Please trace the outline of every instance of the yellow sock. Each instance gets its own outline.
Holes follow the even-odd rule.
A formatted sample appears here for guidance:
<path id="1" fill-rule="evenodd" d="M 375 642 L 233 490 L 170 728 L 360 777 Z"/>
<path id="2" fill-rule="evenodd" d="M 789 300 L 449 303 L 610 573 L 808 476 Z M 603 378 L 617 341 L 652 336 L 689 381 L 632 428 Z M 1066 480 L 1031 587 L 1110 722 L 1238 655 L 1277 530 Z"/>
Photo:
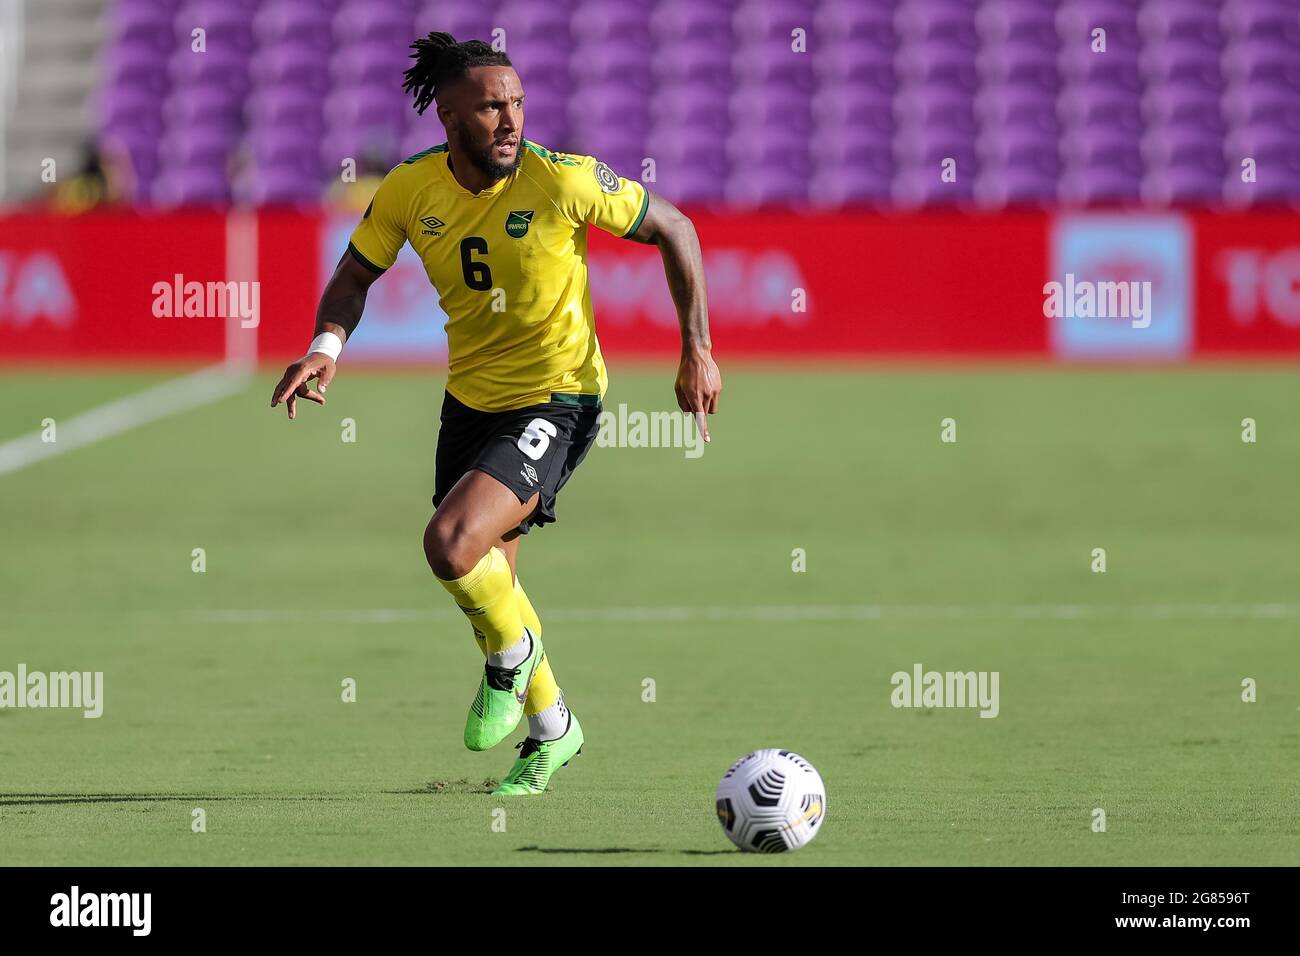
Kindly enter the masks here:
<path id="1" fill-rule="evenodd" d="M 533 677 L 525 705 L 525 714 L 530 715 L 538 713 L 552 706 L 558 698 L 559 692 L 548 658 L 544 655 Z M 542 626 L 539 618 L 517 577 L 514 583 L 514 594 L 518 611 L 523 623 L 540 639 L 542 633 Z M 476 625 L 474 631 L 476 643 L 484 657 L 489 653 L 486 636 Z"/>
<path id="2" fill-rule="evenodd" d="M 438 579 L 469 618 L 477 634 L 483 634 L 486 652 L 499 653 L 520 641 L 524 635 L 524 625 L 509 564 L 503 552 L 493 547 L 469 573 L 460 578 L 450 581 Z"/>
<path id="3" fill-rule="evenodd" d="M 552 706 L 558 697 L 559 691 L 547 655 L 544 655 L 533 677 L 525 704 L 525 715 L 534 715 Z M 541 622 L 537 614 L 517 577 L 515 583 L 515 595 L 522 619 L 527 627 L 540 637 L 542 632 Z"/>
<path id="4" fill-rule="evenodd" d="M 526 715 L 531 716 L 541 712 L 552 706 L 558 698 L 560 691 L 553 674 L 548 658 L 544 655 L 532 679 L 524 710 Z"/>
<path id="5" fill-rule="evenodd" d="M 525 625 L 538 637 L 542 637 L 542 626 L 539 618 L 517 577 L 514 584 L 514 592 L 520 615 Z"/>

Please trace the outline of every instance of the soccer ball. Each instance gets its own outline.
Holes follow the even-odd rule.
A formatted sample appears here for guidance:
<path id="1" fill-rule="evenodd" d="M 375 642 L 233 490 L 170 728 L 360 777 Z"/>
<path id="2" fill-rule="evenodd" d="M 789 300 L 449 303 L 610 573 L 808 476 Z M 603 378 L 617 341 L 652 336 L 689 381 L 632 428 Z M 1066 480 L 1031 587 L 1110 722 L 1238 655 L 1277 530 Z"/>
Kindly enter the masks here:
<path id="1" fill-rule="evenodd" d="M 819 773 L 805 758 L 791 751 L 769 748 L 753 752 L 736 761 L 724 774 L 717 789 L 716 804 L 718 818 L 727 837 L 743 851 L 772 853 L 798 849 L 810 842 L 819 830 L 826 809 L 826 790 Z"/>

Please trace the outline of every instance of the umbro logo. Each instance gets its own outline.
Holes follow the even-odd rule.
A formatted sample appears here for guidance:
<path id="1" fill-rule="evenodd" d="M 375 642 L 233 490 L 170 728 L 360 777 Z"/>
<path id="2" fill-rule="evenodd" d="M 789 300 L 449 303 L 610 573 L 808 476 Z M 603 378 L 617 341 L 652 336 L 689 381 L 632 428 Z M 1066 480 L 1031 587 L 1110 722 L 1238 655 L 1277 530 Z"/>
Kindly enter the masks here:
<path id="1" fill-rule="evenodd" d="M 525 479 L 531 488 L 537 482 L 538 478 L 536 470 L 529 464 L 524 464 L 523 468 L 520 473 Z"/>
<path id="2" fill-rule="evenodd" d="M 422 235 L 437 237 L 441 235 L 440 230 L 445 228 L 446 224 L 435 216 L 427 216 L 420 219 L 420 223 L 427 228 L 421 231 Z"/>

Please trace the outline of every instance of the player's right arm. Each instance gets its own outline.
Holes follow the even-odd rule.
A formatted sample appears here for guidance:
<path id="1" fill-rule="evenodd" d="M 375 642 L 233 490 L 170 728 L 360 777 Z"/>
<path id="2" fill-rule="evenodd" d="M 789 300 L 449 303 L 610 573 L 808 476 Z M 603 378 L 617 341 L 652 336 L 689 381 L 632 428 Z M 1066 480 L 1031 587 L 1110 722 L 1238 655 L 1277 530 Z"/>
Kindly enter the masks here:
<path id="1" fill-rule="evenodd" d="M 402 174 L 400 165 L 384 179 L 350 241 L 323 293 L 317 311 L 315 337 L 330 332 L 344 344 L 359 324 L 370 285 L 392 265 L 407 238 L 406 219 L 409 180 Z M 273 392 L 271 407 L 285 401 L 289 419 L 296 418 L 296 400 L 301 397 L 323 405 L 325 392 L 336 371 L 335 361 L 331 356 L 317 351 L 310 352 L 289 365 Z M 318 391 L 307 384 L 317 379 Z"/>
<path id="2" fill-rule="evenodd" d="M 368 289 L 380 275 L 359 264 L 350 251 L 345 252 L 323 292 L 318 306 L 314 336 L 330 331 L 345 343 L 360 322 Z M 310 352 L 288 366 L 273 393 L 271 404 L 273 408 L 282 401 L 286 403 L 289 420 L 296 418 L 296 399 L 300 397 L 324 405 L 324 394 L 336 371 L 336 362 L 323 352 Z M 318 391 L 307 384 L 317 379 Z"/>

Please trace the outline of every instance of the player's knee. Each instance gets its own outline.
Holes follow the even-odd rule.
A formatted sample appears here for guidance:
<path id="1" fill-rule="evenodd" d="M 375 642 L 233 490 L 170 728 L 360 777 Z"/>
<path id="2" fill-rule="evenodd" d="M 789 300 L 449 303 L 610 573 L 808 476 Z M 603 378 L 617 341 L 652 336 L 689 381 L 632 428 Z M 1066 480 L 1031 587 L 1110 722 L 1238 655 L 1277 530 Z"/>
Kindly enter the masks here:
<path id="1" fill-rule="evenodd" d="M 433 573 L 442 580 L 453 580 L 467 574 L 478 562 L 486 551 L 468 523 L 454 515 L 440 512 L 435 514 L 425 529 L 424 544 L 426 559 Z"/>

